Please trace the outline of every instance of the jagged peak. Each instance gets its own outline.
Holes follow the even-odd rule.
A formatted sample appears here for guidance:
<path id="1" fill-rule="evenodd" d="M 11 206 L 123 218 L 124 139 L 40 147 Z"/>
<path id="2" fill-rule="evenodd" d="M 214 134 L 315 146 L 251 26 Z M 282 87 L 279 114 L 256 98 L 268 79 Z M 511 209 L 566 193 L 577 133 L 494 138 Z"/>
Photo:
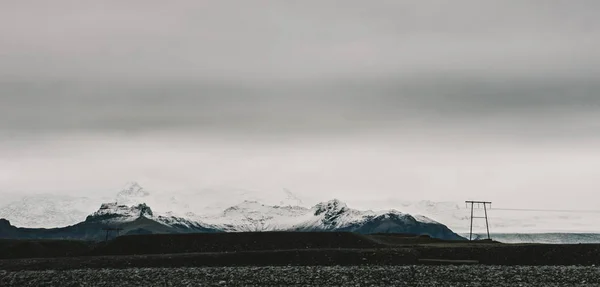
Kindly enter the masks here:
<path id="1" fill-rule="evenodd" d="M 415 221 L 417 220 L 412 216 L 412 215 L 405 213 L 400 212 L 395 210 L 390 210 L 382 212 L 375 214 L 376 219 L 377 218 L 401 218 L 406 220 Z"/>
<path id="2" fill-rule="evenodd" d="M 150 209 L 150 207 L 145 203 L 136 204 L 129 206 L 124 204 L 120 204 L 117 202 L 112 202 L 108 203 L 102 203 L 100 207 L 101 210 L 106 209 L 116 209 L 121 208 L 138 209 L 142 210 L 143 209 Z"/>
<path id="3" fill-rule="evenodd" d="M 143 203 L 141 204 L 139 204 L 136 206 L 131 207 L 139 210 L 140 214 L 140 216 L 146 216 L 144 215 L 153 216 L 153 213 L 151 209 L 147 204 Z"/>
<path id="4" fill-rule="evenodd" d="M 87 217 L 86 221 L 100 221 L 110 219 L 131 219 L 143 217 L 154 217 L 153 213 L 151 209 L 147 204 L 143 203 L 135 205 L 129 206 L 120 204 L 116 202 L 109 203 L 105 203 L 101 204 L 100 209 L 91 215 Z"/>
<path id="5" fill-rule="evenodd" d="M 337 199 L 334 199 L 329 201 L 316 204 L 313 208 L 315 211 L 315 215 L 319 215 L 325 213 L 329 214 L 332 213 L 338 213 L 338 214 L 348 209 L 347 204 Z"/>
<path id="6" fill-rule="evenodd" d="M 114 209 L 120 206 L 126 206 L 124 205 L 120 205 L 116 202 L 112 202 L 108 203 L 102 203 L 99 209 L 102 210 Z"/>

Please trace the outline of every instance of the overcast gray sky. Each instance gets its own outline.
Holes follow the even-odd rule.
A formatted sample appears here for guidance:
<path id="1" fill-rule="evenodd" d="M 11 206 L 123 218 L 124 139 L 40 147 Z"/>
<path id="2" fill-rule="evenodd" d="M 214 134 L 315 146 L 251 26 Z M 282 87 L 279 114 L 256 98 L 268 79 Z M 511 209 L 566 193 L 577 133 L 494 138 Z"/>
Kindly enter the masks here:
<path id="1" fill-rule="evenodd" d="M 199 190 L 216 186 L 256 190 L 268 196 L 285 188 L 314 201 L 336 197 L 359 204 L 361 200 L 389 198 L 442 200 L 487 199 L 514 206 L 516 196 L 541 199 L 536 206 L 591 205 L 598 200 L 600 163 L 600 24 L 597 18 L 600 5 L 597 1 L 206 1 L 0 1 L 0 193 L 112 194 L 127 181 L 138 181 L 149 189 L 174 192 Z"/>

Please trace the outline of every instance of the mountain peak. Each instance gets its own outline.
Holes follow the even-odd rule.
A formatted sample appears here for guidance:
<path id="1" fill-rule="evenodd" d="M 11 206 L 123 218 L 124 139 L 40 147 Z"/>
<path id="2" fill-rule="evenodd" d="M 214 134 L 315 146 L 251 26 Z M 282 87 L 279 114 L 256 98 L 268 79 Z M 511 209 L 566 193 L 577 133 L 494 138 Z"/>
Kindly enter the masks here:
<path id="1" fill-rule="evenodd" d="M 150 207 L 144 203 L 136 205 L 130 206 L 125 205 L 121 205 L 116 202 L 106 203 L 102 204 L 99 210 L 95 212 L 91 215 L 87 217 L 86 221 L 126 221 L 136 219 L 142 217 L 153 217 L 153 213 Z"/>
<path id="2" fill-rule="evenodd" d="M 334 199 L 329 201 L 325 202 L 318 203 L 313 209 L 315 210 L 315 215 L 319 215 L 324 213 L 330 215 L 338 214 L 342 213 L 348 209 L 347 205 L 343 202 L 337 199 Z"/>
<path id="3" fill-rule="evenodd" d="M 140 204 L 136 205 L 138 206 L 131 207 L 137 210 L 139 210 L 139 215 L 140 217 L 145 216 L 153 217 L 153 213 L 150 207 L 144 203 Z"/>

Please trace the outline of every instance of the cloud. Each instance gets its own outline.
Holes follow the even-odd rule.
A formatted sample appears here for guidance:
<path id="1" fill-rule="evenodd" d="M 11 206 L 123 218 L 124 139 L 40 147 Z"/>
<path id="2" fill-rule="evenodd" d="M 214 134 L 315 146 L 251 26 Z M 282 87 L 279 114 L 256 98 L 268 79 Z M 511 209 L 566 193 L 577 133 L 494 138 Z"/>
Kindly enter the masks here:
<path id="1" fill-rule="evenodd" d="M 494 3 L 475 1 L 440 1 L 415 3 L 407 1 L 182 1 L 166 4 L 162 1 L 105 1 L 94 3 L 60 0 L 49 3 L 0 0 L 0 163 L 0 192 L 115 193 L 113 188 L 135 179 L 151 189 L 190 190 L 214 185 L 281 193 L 283 187 L 304 195 L 361 199 L 366 195 L 380 198 L 418 196 L 437 199 L 484 195 L 488 199 L 509 201 L 516 195 L 532 198 L 544 197 L 544 204 L 566 202 L 571 197 L 593 199 L 600 117 L 599 109 L 600 41 L 596 1 L 505 1 Z"/>
<path id="2" fill-rule="evenodd" d="M 205 133 L 247 136 L 251 134 L 332 134 L 384 130 L 406 132 L 410 130 L 514 128 L 516 133 L 528 134 L 532 129 L 563 136 L 571 125 L 580 127 L 577 136 L 588 136 L 597 130 L 593 124 L 599 103 L 597 77 L 600 66 L 600 40 L 594 1 L 547 2 L 542 5 L 520 1 L 505 1 L 493 4 L 468 1 L 413 3 L 406 1 L 302 1 L 261 1 L 254 3 L 239 1 L 181 1 L 176 5 L 166 5 L 159 1 L 109 1 L 93 4 L 61 0 L 50 4 L 23 1 L 7 3 L 0 13 L 0 94 L 0 128 L 12 136 L 25 133 L 114 132 L 144 132 L 178 130 L 188 133 Z"/>
<path id="3" fill-rule="evenodd" d="M 401 75 L 445 71 L 456 73 L 480 74 L 571 75 L 598 71 L 598 26 L 594 12 L 599 4 L 593 1 L 547 2 L 542 5 L 533 2 L 509 1 L 494 4 L 469 1 L 415 3 L 407 1 L 304 1 L 300 3 L 288 1 L 261 1 L 254 3 L 239 1 L 181 1 L 176 5 L 166 5 L 159 1 L 106 1 L 96 4 L 60 0 L 49 4 L 22 1 L 7 3 L 0 13 L 0 52 L 3 62 L 0 73 L 4 77 L 96 80 L 107 79 L 134 80 L 197 79 L 287 79 L 355 76 L 369 77 L 393 74 Z"/>
<path id="4" fill-rule="evenodd" d="M 425 135 L 442 131 L 467 132 L 489 135 L 504 133 L 521 137 L 588 138 L 598 134 L 598 119 L 600 100 L 596 93 L 600 88 L 597 83 L 589 80 L 556 79 L 552 81 L 525 79 L 504 80 L 472 78 L 431 78 L 427 79 L 397 79 L 341 81 L 307 84 L 303 83 L 242 85 L 150 83 L 143 85 L 119 83 L 108 86 L 96 83 L 70 84 L 57 83 L 49 84 L 10 83 L 1 86 L 4 105 L 0 106 L 0 128 L 12 135 L 38 133 L 42 134 L 97 133 L 150 133 L 173 132 L 186 134 L 247 137 L 260 136 L 281 136 L 285 137 L 328 136 L 371 133 L 421 133 Z"/>

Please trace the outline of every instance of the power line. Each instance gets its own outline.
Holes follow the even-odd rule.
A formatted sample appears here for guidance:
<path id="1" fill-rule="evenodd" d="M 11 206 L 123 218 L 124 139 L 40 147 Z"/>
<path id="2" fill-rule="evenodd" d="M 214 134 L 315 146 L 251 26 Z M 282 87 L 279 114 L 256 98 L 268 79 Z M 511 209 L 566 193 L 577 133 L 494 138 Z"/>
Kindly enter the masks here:
<path id="1" fill-rule="evenodd" d="M 509 208 L 492 208 L 494 209 L 489 209 L 492 210 L 515 211 L 536 212 L 552 212 L 571 213 L 600 213 L 600 210 L 564 210 L 544 209 L 529 209 Z"/>

